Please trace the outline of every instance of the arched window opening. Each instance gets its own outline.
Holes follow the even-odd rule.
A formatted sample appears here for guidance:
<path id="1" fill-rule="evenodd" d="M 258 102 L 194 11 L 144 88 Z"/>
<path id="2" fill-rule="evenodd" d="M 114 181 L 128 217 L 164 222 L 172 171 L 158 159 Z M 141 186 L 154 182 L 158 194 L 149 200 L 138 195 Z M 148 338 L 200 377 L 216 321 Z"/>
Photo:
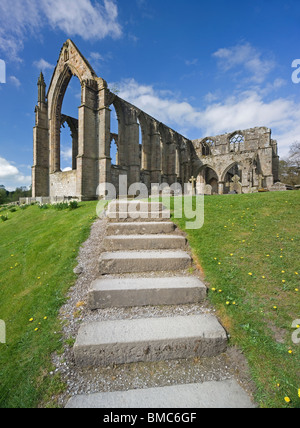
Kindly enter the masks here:
<path id="1" fill-rule="evenodd" d="M 64 172 L 77 169 L 78 143 L 78 107 L 81 101 L 81 86 L 78 78 L 71 78 L 63 100 L 61 117 L 60 142 L 60 169 Z"/>
<path id="2" fill-rule="evenodd" d="M 243 135 L 239 133 L 237 133 L 232 136 L 230 140 L 230 152 L 238 152 L 242 150 L 243 150 L 245 140 Z"/>
<path id="3" fill-rule="evenodd" d="M 110 106 L 111 112 L 111 125 L 110 123 L 111 136 L 110 153 L 111 161 L 112 165 L 119 165 L 118 141 L 119 131 L 119 124 L 117 115 L 116 110 L 113 104 Z"/>
<path id="4" fill-rule="evenodd" d="M 137 121 L 137 122 L 139 126 L 139 160 L 140 170 L 143 170 L 144 168 L 144 162 L 145 156 L 143 152 L 143 142 L 142 129 L 141 124 L 138 118 Z"/>
<path id="5" fill-rule="evenodd" d="M 212 149 L 214 145 L 214 141 L 211 139 L 205 139 L 202 143 L 202 155 L 204 156 L 208 156 L 212 155 Z"/>

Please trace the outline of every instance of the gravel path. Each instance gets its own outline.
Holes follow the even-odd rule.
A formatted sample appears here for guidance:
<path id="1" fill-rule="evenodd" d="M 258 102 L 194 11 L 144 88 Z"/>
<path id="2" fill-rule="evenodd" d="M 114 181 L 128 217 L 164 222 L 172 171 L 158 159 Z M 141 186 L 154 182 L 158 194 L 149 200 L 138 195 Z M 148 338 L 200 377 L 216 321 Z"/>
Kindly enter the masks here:
<path id="1" fill-rule="evenodd" d="M 63 407 L 71 396 L 78 394 L 86 394 L 99 392 L 118 391 L 141 388 L 201 382 L 213 380 L 223 380 L 235 377 L 246 391 L 251 395 L 254 390 L 253 384 L 250 379 L 247 364 L 242 354 L 236 348 L 229 348 L 227 352 L 214 358 L 166 361 L 149 363 L 137 363 L 106 367 L 82 369 L 77 367 L 74 362 L 72 344 L 75 340 L 79 327 L 82 322 L 169 316 L 180 315 L 192 315 L 215 312 L 207 301 L 200 304 L 173 306 L 140 307 L 126 308 L 111 308 L 102 310 L 90 311 L 86 306 L 88 292 L 91 282 L 99 277 L 99 257 L 104 250 L 103 245 L 103 238 L 106 232 L 106 220 L 98 219 L 92 227 L 90 236 L 80 249 L 78 260 L 79 274 L 75 286 L 70 289 L 67 302 L 61 309 L 60 316 L 63 326 L 63 333 L 64 339 L 70 345 L 66 344 L 63 355 L 53 355 L 53 363 L 56 368 L 51 374 L 60 373 L 62 380 L 68 385 L 65 393 L 58 398 L 58 404 Z M 199 271 L 194 271 L 156 273 L 149 274 L 154 276 L 191 275 L 201 277 Z M 139 276 L 149 276 L 148 272 Z M 138 275 L 134 274 L 126 277 Z"/>

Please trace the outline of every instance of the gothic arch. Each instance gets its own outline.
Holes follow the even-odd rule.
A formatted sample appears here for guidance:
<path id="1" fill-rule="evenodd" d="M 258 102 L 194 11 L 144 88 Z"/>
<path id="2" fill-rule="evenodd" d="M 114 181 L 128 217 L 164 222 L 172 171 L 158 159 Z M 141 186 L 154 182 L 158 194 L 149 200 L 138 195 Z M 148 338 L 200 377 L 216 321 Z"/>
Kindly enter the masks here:
<path id="1" fill-rule="evenodd" d="M 61 111 L 65 94 L 72 77 L 75 76 L 79 79 L 81 86 L 81 104 L 83 101 L 84 96 L 83 94 L 85 83 L 94 81 L 96 77 L 95 73 L 87 62 L 81 55 L 74 43 L 68 40 L 64 45 L 61 51 L 59 59 L 52 78 L 48 92 L 48 104 L 50 135 L 50 173 L 60 172 L 60 141 Z"/>

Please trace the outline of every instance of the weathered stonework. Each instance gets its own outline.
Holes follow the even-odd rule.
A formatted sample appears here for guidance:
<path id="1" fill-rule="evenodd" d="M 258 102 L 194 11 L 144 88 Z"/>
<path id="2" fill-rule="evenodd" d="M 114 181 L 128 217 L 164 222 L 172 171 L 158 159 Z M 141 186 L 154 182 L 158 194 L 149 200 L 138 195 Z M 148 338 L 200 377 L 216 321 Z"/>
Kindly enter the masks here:
<path id="1" fill-rule="evenodd" d="M 279 158 L 277 151 L 277 142 L 271 139 L 271 130 L 265 127 L 259 127 L 241 131 L 192 141 L 199 160 L 194 162 L 193 166 L 194 176 L 198 177 L 197 182 L 197 186 L 199 193 L 206 184 L 212 185 L 212 192 L 220 194 L 232 192 L 239 193 L 249 193 L 263 188 L 270 189 L 274 183 L 278 181 Z"/>
<path id="2" fill-rule="evenodd" d="M 128 188 L 132 183 L 143 182 L 149 191 L 152 183 L 185 184 L 193 177 L 197 177 L 197 189 L 199 193 L 205 193 L 205 185 L 211 185 L 211 193 L 228 193 L 230 189 L 230 181 L 236 175 L 240 177 L 242 192 L 249 192 L 262 187 L 270 188 L 278 178 L 278 167 L 277 144 L 271 138 L 271 131 L 266 128 L 257 128 L 207 139 L 191 141 L 110 91 L 104 79 L 98 77 L 90 65 L 72 41 L 68 40 L 63 46 L 46 97 L 46 86 L 42 73 L 38 82 L 38 104 L 35 109 L 36 123 L 34 130 L 34 164 L 32 168 L 32 187 L 33 197 L 69 198 L 73 197 L 82 200 L 98 199 L 97 187 L 103 183 L 113 183 L 118 192 L 119 175 L 126 176 Z M 78 120 L 62 114 L 63 99 L 72 76 L 77 76 L 81 84 L 81 104 L 78 110 Z M 60 134 L 62 126 L 69 126 L 72 137 L 72 171 L 62 172 L 60 162 Z M 118 119 L 118 134 L 111 133 L 111 109 L 113 105 Z M 112 139 L 116 142 L 117 150 L 116 165 L 112 165 L 111 152 Z M 142 142 L 138 136 L 141 128 Z"/>

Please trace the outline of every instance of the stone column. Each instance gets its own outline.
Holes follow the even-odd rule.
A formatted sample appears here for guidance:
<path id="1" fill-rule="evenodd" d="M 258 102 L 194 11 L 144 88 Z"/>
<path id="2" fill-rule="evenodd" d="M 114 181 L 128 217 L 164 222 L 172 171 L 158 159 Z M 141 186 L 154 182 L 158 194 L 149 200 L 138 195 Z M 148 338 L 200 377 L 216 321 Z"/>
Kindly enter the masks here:
<path id="1" fill-rule="evenodd" d="M 93 84 L 94 82 L 83 82 L 82 87 L 82 104 L 79 108 L 78 142 L 77 171 L 77 176 L 76 191 L 81 200 L 89 200 L 96 199 L 96 190 L 98 185 L 97 168 L 97 164 L 98 154 L 96 140 L 97 142 L 97 130 L 96 126 L 97 122 L 96 108 L 97 102 L 97 91 Z"/>
<path id="2" fill-rule="evenodd" d="M 151 137 L 151 183 L 156 183 L 160 184 L 161 182 L 161 166 L 160 168 L 161 161 L 160 140 L 160 134 L 154 125 Z"/>
<path id="3" fill-rule="evenodd" d="M 35 109 L 36 121 L 33 131 L 33 154 L 34 156 L 32 170 L 32 197 L 49 197 L 49 132 L 48 111 L 48 107 L 45 96 L 45 90 L 46 86 L 44 80 L 43 74 L 41 73 L 38 83 L 38 104 Z"/>

